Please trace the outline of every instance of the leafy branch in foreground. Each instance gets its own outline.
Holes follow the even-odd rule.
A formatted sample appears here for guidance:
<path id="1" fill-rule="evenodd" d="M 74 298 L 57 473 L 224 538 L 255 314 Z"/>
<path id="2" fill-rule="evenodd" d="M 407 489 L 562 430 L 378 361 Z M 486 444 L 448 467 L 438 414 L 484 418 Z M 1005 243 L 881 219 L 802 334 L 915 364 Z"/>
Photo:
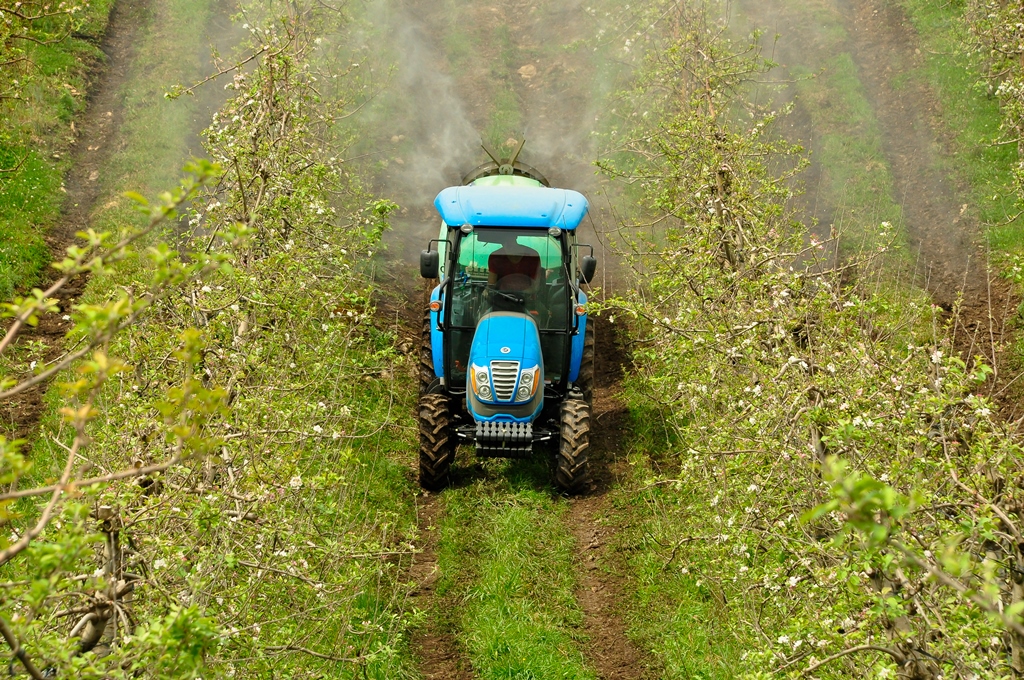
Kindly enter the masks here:
<path id="1" fill-rule="evenodd" d="M 6 371 L 21 370 L 22 378 L 12 374 L 0 381 L 0 401 L 5 401 L 73 366 L 74 380 L 60 385 L 65 405 L 60 410 L 64 431 L 69 431 L 70 444 L 56 441 L 66 452 L 66 462 L 56 484 L 18 490 L 17 486 L 33 469 L 21 450 L 24 442 L 0 436 L 0 476 L 10 490 L 0 495 L 0 523 L 17 526 L 29 518 L 29 525 L 14 529 L 11 539 L 0 539 L 0 569 L 10 571 L 9 562 L 26 551 L 52 553 L 38 567 L 36 591 L 45 581 L 40 600 L 24 599 L 10 620 L 14 622 L 35 618 L 34 610 L 49 598 L 58 597 L 67 581 L 59 569 L 90 550 L 96 538 L 87 530 L 88 506 L 81 503 L 83 491 L 119 479 L 150 474 L 214 449 L 218 443 L 205 432 L 206 422 L 224 411 L 224 393 L 190 376 L 166 391 L 163 413 L 166 461 L 87 477 L 93 465 L 85 451 L 91 446 L 90 424 L 102 414 L 96 404 L 110 381 L 129 369 L 123 362 L 108 356 L 108 348 L 120 333 L 138 322 L 159 302 L 193 280 L 230 267 L 227 253 L 192 253 L 186 261 L 161 243 L 138 251 L 137 244 L 146 240 L 221 173 L 217 165 L 198 160 L 185 168 L 190 174 L 176 191 L 165 193 L 154 204 L 137 195 L 130 196 L 148 217 L 145 226 L 117 235 L 89 230 L 78 235 L 86 243 L 69 247 L 67 257 L 54 265 L 60 276 L 46 291 L 34 290 L 32 294 L 3 305 L 2 316 L 12 320 L 0 344 L 0 358 Z M 110 277 L 124 261 L 135 258 L 144 262 L 150 278 L 139 292 L 124 289 L 103 302 L 76 304 L 68 317 L 74 322 L 67 336 L 69 351 L 25 376 L 16 351 L 18 335 L 28 326 L 35 326 L 42 315 L 59 313 L 53 296 L 76 277 Z M 72 613 L 78 615 L 68 637 L 79 642 L 77 649 L 69 646 L 57 657 L 74 666 L 72 659 L 96 646 L 107 623 L 119 611 L 119 600 L 132 591 L 131 580 L 118 565 L 83 579 L 94 604 Z M 194 333 L 183 333 L 176 359 L 193 365 L 201 354 L 202 342 Z M 25 669 L 35 677 L 43 677 L 5 621 L 5 637 Z M 50 498 L 36 515 L 28 508 L 13 505 L 19 499 L 45 494 Z M 65 536 L 38 549 L 33 543 L 55 523 Z M 237 242 L 245 229 L 237 226 L 220 234 L 227 242 Z"/>
<path id="2" fill-rule="evenodd" d="M 263 4 L 244 8 L 254 41 L 250 53 L 269 47 L 232 79 L 233 96 L 204 134 L 207 151 L 225 171 L 190 202 L 189 220 L 175 222 L 175 239 L 188 253 L 180 259 L 159 246 L 128 256 L 93 280 L 78 314 L 92 313 L 102 328 L 116 328 L 137 301 L 152 300 L 142 316 L 109 337 L 79 329 L 71 342 L 99 340 L 96 350 L 131 367 L 109 371 L 87 411 L 87 458 L 63 486 L 62 473 L 75 441 L 72 419 L 47 416 L 28 457 L 13 458 L 9 476 L 22 480 L 8 498 L 9 524 L 24 536 L 58 488 L 68 487 L 46 529 L 5 565 L 4 617 L 31 661 L 69 677 L 378 677 L 412 677 L 403 639 L 410 619 L 406 588 L 398 580 L 415 526 L 402 456 L 409 450 L 406 360 L 394 348 L 394 330 L 376 320 L 371 299 L 379 240 L 395 205 L 367 194 L 342 154 L 354 134 L 340 124 L 371 93 L 343 48 L 344 17 L 299 3 L 278 18 Z M 154 259 L 166 258 L 175 267 L 215 267 L 193 277 L 166 276 L 179 284 L 154 295 Z M 90 375 L 74 375 L 67 396 L 89 398 Z M 87 306 L 99 300 L 122 301 L 125 310 Z M 70 364 L 69 372 L 95 358 L 95 351 Z M 14 353 L 24 367 L 33 357 Z"/>

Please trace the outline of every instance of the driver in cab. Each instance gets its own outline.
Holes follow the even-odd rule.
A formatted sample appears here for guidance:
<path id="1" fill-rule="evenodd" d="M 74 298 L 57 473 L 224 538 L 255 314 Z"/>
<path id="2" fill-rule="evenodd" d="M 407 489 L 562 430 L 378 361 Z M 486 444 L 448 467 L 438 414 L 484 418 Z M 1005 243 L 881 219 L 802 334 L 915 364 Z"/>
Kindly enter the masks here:
<path id="1" fill-rule="evenodd" d="M 518 243 L 514 240 L 502 242 L 501 248 L 489 255 L 488 262 L 489 283 L 492 289 L 499 292 L 495 299 L 496 305 L 507 309 L 507 311 L 521 311 L 527 294 L 536 292 L 538 282 L 541 280 L 541 258 L 536 250 Z M 530 310 L 533 315 L 537 315 L 538 311 Z M 514 295 L 500 295 L 500 293 L 510 293 Z"/>

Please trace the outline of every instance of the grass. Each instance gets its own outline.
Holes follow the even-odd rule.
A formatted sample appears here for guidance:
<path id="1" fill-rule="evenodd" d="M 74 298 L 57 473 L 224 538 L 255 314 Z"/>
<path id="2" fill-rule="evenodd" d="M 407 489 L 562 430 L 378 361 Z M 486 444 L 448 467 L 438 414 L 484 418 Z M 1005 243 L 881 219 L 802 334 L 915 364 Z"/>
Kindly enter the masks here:
<path id="1" fill-rule="evenodd" d="M 918 33 L 926 62 L 919 75 L 931 85 L 940 102 L 940 118 L 954 141 L 953 157 L 947 161 L 945 170 L 959 179 L 966 188 L 969 210 L 988 228 L 989 242 L 993 250 L 1019 254 L 1024 248 L 1024 218 L 1011 219 L 1019 209 L 1011 179 L 1014 166 L 1018 161 L 1016 145 L 996 145 L 1002 118 L 997 101 L 982 83 L 981 65 L 961 54 L 962 9 L 959 3 L 950 3 L 939 0 L 900 0 Z"/>
<path id="2" fill-rule="evenodd" d="M 513 150 L 505 143 L 510 138 L 517 138 L 522 127 L 522 115 L 518 96 L 510 85 L 508 89 L 497 88 L 494 97 L 494 107 L 490 115 L 484 137 L 491 149 L 502 149 L 509 153 Z"/>
<path id="3" fill-rule="evenodd" d="M 84 26 L 73 36 L 55 44 L 28 44 L 27 55 L 35 65 L 33 72 L 36 78 L 24 93 L 24 99 L 3 107 L 4 129 L 0 134 L 0 168 L 15 171 L 0 174 L 0 298 L 8 298 L 16 291 L 22 292 L 38 282 L 40 273 L 50 260 L 50 252 L 44 237 L 58 219 L 63 199 L 62 178 L 68 167 L 63 157 L 73 140 L 70 123 L 84 107 L 90 69 L 103 60 L 103 54 L 95 44 L 104 33 L 112 0 L 101 0 L 88 7 Z"/>
<path id="4" fill-rule="evenodd" d="M 37 152 L 9 147 L 0 151 L 0 165 L 11 168 L 21 162 L 19 171 L 0 181 L 0 297 L 8 299 L 15 290 L 23 290 L 37 282 L 39 273 L 52 258 L 44 237 L 47 229 L 54 224 L 62 203 L 62 165 L 44 158 Z"/>
<path id="5" fill-rule="evenodd" d="M 448 623 L 470 659 L 476 676 L 484 680 L 514 679 L 593 679 L 595 673 L 585 665 L 579 648 L 582 613 L 574 597 L 576 585 L 572 537 L 562 520 L 567 508 L 549 490 L 549 474 L 544 463 L 488 463 L 487 468 L 508 476 L 495 485 L 481 480 L 465 487 L 449 489 L 445 494 L 438 557 L 443 576 L 437 588 L 444 607 L 450 611 Z"/>

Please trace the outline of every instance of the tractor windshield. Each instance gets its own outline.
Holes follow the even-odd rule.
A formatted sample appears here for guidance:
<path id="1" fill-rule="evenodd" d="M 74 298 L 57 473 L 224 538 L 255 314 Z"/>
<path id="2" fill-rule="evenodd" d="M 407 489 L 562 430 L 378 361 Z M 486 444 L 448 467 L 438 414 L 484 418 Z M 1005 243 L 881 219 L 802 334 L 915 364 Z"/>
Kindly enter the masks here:
<path id="1" fill-rule="evenodd" d="M 468 234 L 462 235 L 458 247 L 458 256 L 452 271 L 451 322 L 453 359 L 452 368 L 454 382 L 464 380 L 473 334 L 480 318 L 492 311 L 517 311 L 529 314 L 537 323 L 540 331 L 546 381 L 557 382 L 561 380 L 568 363 L 567 345 L 570 314 L 567 268 L 563 256 L 562 236 L 550 236 L 546 230 L 478 227 Z"/>

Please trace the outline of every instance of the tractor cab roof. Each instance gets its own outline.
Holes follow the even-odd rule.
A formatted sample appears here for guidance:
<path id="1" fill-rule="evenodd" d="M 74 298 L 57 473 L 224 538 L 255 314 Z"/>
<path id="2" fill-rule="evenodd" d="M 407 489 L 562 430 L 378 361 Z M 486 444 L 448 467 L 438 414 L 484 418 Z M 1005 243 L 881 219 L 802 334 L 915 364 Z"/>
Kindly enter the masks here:
<path id="1" fill-rule="evenodd" d="M 506 186 L 470 185 L 447 188 L 440 192 L 435 200 L 435 206 L 446 224 L 456 227 L 466 224 L 481 226 L 544 228 L 558 227 L 565 230 L 575 230 L 589 210 L 586 197 L 576 191 L 535 186 Z"/>

